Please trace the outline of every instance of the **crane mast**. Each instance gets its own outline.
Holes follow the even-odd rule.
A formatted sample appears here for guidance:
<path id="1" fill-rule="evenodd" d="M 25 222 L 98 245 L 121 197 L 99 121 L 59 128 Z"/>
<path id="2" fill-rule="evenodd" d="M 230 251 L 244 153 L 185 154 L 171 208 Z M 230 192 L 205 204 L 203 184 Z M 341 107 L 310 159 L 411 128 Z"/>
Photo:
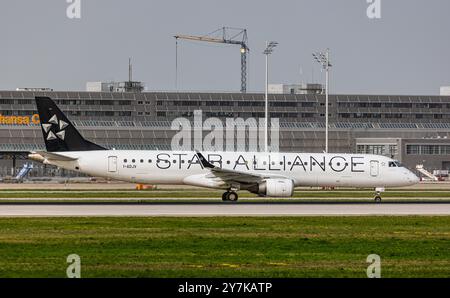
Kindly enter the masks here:
<path id="1" fill-rule="evenodd" d="M 248 45 L 247 30 L 242 28 L 222 27 L 208 34 L 203 36 L 183 35 L 175 35 L 174 38 L 178 41 L 178 39 L 207 42 L 216 43 L 229 44 L 240 45 L 241 69 L 241 86 L 240 91 L 245 94 L 247 90 L 247 54 L 249 51 Z M 219 38 L 213 37 L 213 35 L 221 32 L 221 37 Z M 178 42 L 175 44 L 178 45 Z"/>

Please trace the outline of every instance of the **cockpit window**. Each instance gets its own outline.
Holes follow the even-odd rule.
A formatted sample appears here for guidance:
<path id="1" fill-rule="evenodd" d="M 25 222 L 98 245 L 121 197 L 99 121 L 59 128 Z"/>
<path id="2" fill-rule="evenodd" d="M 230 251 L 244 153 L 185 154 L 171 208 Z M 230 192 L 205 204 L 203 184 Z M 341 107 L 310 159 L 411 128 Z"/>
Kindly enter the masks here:
<path id="1" fill-rule="evenodd" d="M 389 167 L 403 167 L 403 165 L 398 161 L 391 161 L 388 163 Z"/>

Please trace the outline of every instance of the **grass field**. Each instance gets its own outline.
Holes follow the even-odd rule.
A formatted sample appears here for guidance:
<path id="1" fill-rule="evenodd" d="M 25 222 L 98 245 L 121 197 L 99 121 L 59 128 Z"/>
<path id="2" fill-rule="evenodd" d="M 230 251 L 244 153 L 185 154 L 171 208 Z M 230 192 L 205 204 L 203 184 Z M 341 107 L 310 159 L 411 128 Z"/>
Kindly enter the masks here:
<path id="1" fill-rule="evenodd" d="M 450 216 L 440 217 L 345 217 L 229 218 L 10 218 L 0 218 L 0 277 L 64 277 L 67 265 L 66 258 L 69 254 L 75 253 L 81 256 L 81 277 L 366 277 L 366 257 L 373 253 L 381 255 L 382 277 L 450 277 Z"/>

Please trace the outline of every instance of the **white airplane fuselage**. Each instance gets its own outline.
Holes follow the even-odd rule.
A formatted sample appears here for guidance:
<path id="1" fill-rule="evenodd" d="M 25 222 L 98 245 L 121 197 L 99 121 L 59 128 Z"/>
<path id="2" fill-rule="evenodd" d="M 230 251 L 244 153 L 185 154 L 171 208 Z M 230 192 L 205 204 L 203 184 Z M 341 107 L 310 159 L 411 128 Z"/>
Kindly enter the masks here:
<path id="1" fill-rule="evenodd" d="M 383 156 L 362 154 L 306 153 L 216 152 L 201 152 L 211 164 L 221 168 L 244 173 L 253 173 L 264 176 L 287 178 L 293 181 L 294 186 L 353 187 L 385 187 L 406 186 L 416 184 L 419 180 L 416 175 L 390 158 Z M 224 189 L 230 188 L 229 184 L 216 177 L 212 177 L 210 171 L 201 164 L 195 152 L 183 151 L 99 150 L 93 151 L 81 151 L 57 152 L 57 154 L 76 159 L 67 161 L 44 158 L 42 162 L 63 168 L 88 174 L 92 176 L 98 176 L 136 183 L 155 184 L 175 184 Z"/>

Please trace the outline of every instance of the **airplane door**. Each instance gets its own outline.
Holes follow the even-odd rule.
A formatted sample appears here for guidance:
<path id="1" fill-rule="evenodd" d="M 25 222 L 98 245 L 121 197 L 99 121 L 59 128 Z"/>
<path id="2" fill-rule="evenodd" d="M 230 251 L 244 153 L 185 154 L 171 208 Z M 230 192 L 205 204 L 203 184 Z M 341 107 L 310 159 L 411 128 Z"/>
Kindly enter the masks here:
<path id="1" fill-rule="evenodd" d="M 374 177 L 378 176 L 379 172 L 379 162 L 377 161 L 372 160 L 371 162 L 370 160 L 370 174 L 373 178 Z"/>
<path id="2" fill-rule="evenodd" d="M 117 172 L 117 157 L 115 156 L 109 156 L 108 159 L 108 172 Z"/>

